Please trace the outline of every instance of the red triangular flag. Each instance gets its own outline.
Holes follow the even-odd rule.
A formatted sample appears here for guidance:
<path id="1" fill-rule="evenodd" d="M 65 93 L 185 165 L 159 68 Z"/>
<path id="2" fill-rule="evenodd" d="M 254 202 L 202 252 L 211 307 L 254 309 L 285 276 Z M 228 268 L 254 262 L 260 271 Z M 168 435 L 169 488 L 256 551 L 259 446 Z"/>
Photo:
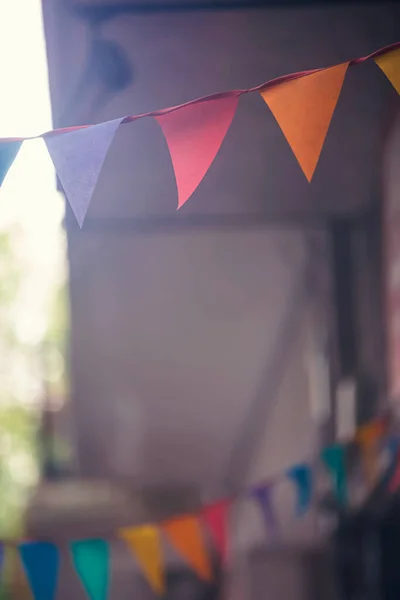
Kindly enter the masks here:
<path id="1" fill-rule="evenodd" d="M 272 112 L 294 153 L 308 181 L 312 179 L 343 84 L 349 63 L 344 63 L 264 89 L 260 93 Z"/>
<path id="2" fill-rule="evenodd" d="M 64 133 L 59 133 L 43 136 L 62 186 L 80 227 L 82 226 L 85 217 L 105 159 L 116 132 L 123 118 L 119 118 L 111 121 Z"/>
<path id="3" fill-rule="evenodd" d="M 224 500 L 206 507 L 203 512 L 203 516 L 205 521 L 214 541 L 223 563 L 226 564 L 227 554 L 227 547 L 228 511 L 230 504 L 230 500 Z"/>
<path id="4" fill-rule="evenodd" d="M 204 177 L 217 154 L 234 117 L 237 108 L 238 96 L 229 96 L 224 98 L 213 99 L 187 105 L 170 112 L 155 117 L 163 132 L 170 152 L 178 193 L 178 209 L 184 204 L 196 189 Z"/>

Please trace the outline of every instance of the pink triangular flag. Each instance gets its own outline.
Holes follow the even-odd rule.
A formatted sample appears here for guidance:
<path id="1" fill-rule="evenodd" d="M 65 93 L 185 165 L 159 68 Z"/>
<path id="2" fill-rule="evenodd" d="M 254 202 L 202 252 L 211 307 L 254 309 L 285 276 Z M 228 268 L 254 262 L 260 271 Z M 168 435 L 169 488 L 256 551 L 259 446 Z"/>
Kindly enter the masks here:
<path id="1" fill-rule="evenodd" d="M 62 186 L 80 227 L 83 223 L 106 156 L 118 128 L 123 118 L 110 121 L 65 133 L 60 133 L 44 136 L 45 142 Z"/>
<path id="2" fill-rule="evenodd" d="M 184 204 L 196 189 L 204 177 L 216 156 L 235 115 L 238 103 L 238 96 L 229 96 L 224 98 L 213 99 L 187 105 L 170 112 L 155 117 L 163 132 L 168 146 L 172 161 L 178 193 L 178 209 Z"/>
<path id="3" fill-rule="evenodd" d="M 227 530 L 228 524 L 227 519 L 228 515 L 227 514 L 230 504 L 230 500 L 223 500 L 212 505 L 206 507 L 203 512 L 203 516 L 205 521 L 214 541 L 223 563 L 226 563 L 227 555 Z"/>

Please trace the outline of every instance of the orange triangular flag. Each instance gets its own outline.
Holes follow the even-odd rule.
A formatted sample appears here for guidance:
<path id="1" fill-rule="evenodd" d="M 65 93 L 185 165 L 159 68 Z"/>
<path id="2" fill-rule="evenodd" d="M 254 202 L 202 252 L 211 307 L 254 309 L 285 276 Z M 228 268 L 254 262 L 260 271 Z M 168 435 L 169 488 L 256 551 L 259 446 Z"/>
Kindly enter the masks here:
<path id="1" fill-rule="evenodd" d="M 378 474 L 378 443 L 385 431 L 385 423 L 381 420 L 377 420 L 359 428 L 356 434 L 356 441 L 359 445 L 362 453 L 365 475 L 369 484 L 373 485 Z"/>
<path id="2" fill-rule="evenodd" d="M 212 579 L 212 573 L 205 546 L 199 521 L 197 517 L 189 516 L 185 516 L 162 523 L 162 528 L 168 537 L 171 543 L 177 551 L 187 562 L 199 576 L 201 578 L 208 581 Z"/>
<path id="3" fill-rule="evenodd" d="M 301 167 L 308 180 L 311 180 L 318 162 L 328 130 L 342 87 L 345 75 L 348 67 L 348 62 L 288 81 L 266 89 L 260 92 L 281 128 Z"/>
<path id="4" fill-rule="evenodd" d="M 161 595 L 165 592 L 165 586 L 162 557 L 160 543 L 160 533 L 158 527 L 151 525 L 144 525 L 144 526 L 124 528 L 119 530 L 119 535 L 127 543 L 129 548 L 135 556 L 137 561 L 146 577 L 154 592 Z"/>
<path id="5" fill-rule="evenodd" d="M 184 204 L 196 189 L 206 174 L 217 154 L 231 124 L 237 108 L 238 96 L 227 96 L 229 97 L 208 100 L 183 106 L 171 112 L 165 113 L 155 117 L 163 132 L 170 152 L 178 193 L 178 209 Z"/>
<path id="6" fill-rule="evenodd" d="M 389 52 L 377 57 L 375 60 L 376 64 L 379 66 L 391 83 L 398 93 L 400 95 L 400 49 L 396 49 L 395 51 Z"/>

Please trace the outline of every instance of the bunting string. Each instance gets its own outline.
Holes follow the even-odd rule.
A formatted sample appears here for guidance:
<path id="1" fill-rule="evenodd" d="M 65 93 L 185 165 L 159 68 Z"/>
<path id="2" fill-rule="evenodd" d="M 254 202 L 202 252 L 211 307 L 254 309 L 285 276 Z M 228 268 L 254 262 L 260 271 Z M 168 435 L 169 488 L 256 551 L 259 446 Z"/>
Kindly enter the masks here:
<path id="1" fill-rule="evenodd" d="M 268 536 L 274 539 L 279 535 L 279 527 L 273 503 L 273 489 L 284 479 L 291 481 L 295 489 L 295 504 L 293 512 L 299 519 L 311 508 L 314 491 L 314 473 L 316 465 L 316 460 L 309 462 L 301 462 L 276 474 L 265 481 L 250 485 L 234 497 L 222 499 L 203 507 L 196 515 L 178 515 L 166 521 L 122 528 L 115 534 L 126 543 L 153 592 L 162 597 L 166 590 L 162 536 L 201 580 L 210 581 L 213 575 L 208 553 L 209 549 L 204 534 L 207 530 L 224 567 L 227 561 L 229 538 L 229 511 L 235 501 L 249 498 L 256 502 Z M 393 475 L 388 484 L 388 493 L 395 493 L 400 486 L 400 439 L 397 435 L 387 437 L 389 424 L 388 417 L 384 416 L 369 422 L 358 429 L 353 437 L 322 449 L 318 460 L 325 466 L 338 501 L 345 505 L 349 503 L 348 476 L 346 469 L 346 451 L 350 444 L 357 444 L 360 451 L 360 462 L 367 486 L 371 486 L 370 471 L 372 463 L 375 469 L 382 449 L 389 452 Z M 89 600 L 107 600 L 110 583 L 111 557 L 109 541 L 99 538 L 93 539 L 72 540 L 69 546 L 73 565 Z M 59 550 L 55 544 L 49 541 L 37 541 L 31 540 L 16 543 L 29 585 L 35 600 L 55 600 L 60 562 Z M 4 550 L 8 543 L 0 542 L 0 572 Z"/>
<path id="2" fill-rule="evenodd" d="M 218 153 L 235 116 L 240 97 L 246 94 L 258 92 L 274 116 L 308 181 L 312 180 L 343 85 L 348 68 L 373 59 L 396 91 L 400 94 L 400 41 L 363 56 L 334 66 L 297 72 L 278 77 L 251 88 L 230 90 L 198 98 L 179 105 L 136 115 L 125 116 L 94 125 L 83 125 L 51 130 L 36 136 L 0 138 L 0 186 L 16 157 L 23 142 L 32 139 L 43 138 L 64 191 L 80 227 L 83 223 L 105 159 L 119 126 L 144 118 L 153 117 L 158 123 L 164 135 L 170 154 L 175 177 L 178 197 L 178 208 L 182 207 L 198 187 Z"/>
<path id="3" fill-rule="evenodd" d="M 325 68 L 317 68 L 319 69 L 304 70 L 281 76 L 272 79 L 253 87 L 243 89 L 229 90 L 212 94 L 194 99 L 190 101 L 175 106 L 152 111 L 135 115 L 131 115 L 121 118 L 121 124 L 126 124 L 142 118 L 159 116 L 176 111 L 187 106 L 204 102 L 210 100 L 214 100 L 230 97 L 238 97 L 242 95 L 254 92 L 258 92 L 293 80 L 325 70 Z M 379 65 L 385 71 L 385 64 L 390 65 L 391 61 L 384 61 L 382 56 L 396 50 L 400 50 L 400 41 L 392 44 L 385 46 L 367 55 L 352 59 L 348 62 L 348 66 L 356 66 L 372 59 L 380 59 L 376 61 Z M 0 143 L 7 142 L 16 142 L 43 137 L 47 137 L 59 134 L 73 132 L 93 126 L 89 124 L 84 125 L 74 126 L 54 129 L 34 136 L 20 137 L 6 137 L 0 138 Z M 392 69 L 388 66 L 386 71 L 390 80 L 390 70 L 397 74 L 397 68 Z"/>

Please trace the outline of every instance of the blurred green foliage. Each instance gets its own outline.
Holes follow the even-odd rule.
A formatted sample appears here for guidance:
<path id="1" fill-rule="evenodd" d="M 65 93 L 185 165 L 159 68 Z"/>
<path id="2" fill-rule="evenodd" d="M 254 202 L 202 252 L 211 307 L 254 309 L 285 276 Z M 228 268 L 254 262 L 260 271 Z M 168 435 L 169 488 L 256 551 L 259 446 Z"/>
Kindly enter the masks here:
<path id="1" fill-rule="evenodd" d="M 39 478 L 41 459 L 37 433 L 41 418 L 40 403 L 49 390 L 60 397 L 67 396 L 67 380 L 65 364 L 66 348 L 66 336 L 68 328 L 67 292 L 65 284 L 54 290 L 48 322 L 48 326 L 42 340 L 34 344 L 25 343 L 19 338 L 15 314 L 15 307 L 20 289 L 24 280 L 24 269 L 15 250 L 15 237 L 12 230 L 0 231 L 0 437 L 0 539 L 15 540 L 24 535 L 24 516 L 29 496 Z M 8 585 L 9 573 L 13 562 L 7 559 L 0 589 L 0 600 L 9 597 Z"/>

